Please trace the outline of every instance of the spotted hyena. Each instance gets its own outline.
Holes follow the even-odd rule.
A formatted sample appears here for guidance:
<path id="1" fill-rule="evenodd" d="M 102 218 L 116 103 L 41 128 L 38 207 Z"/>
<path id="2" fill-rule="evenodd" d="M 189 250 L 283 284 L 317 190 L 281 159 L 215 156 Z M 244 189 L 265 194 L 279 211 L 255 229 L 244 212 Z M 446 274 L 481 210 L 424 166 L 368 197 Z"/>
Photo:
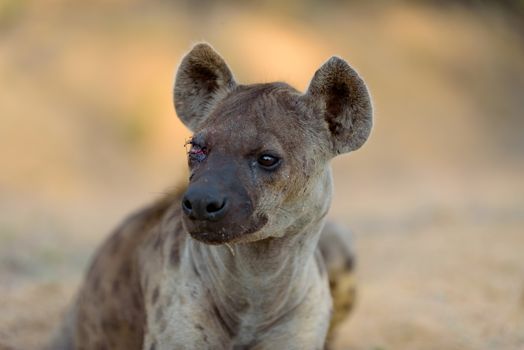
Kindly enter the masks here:
<path id="1" fill-rule="evenodd" d="M 247 85 L 238 84 L 222 58 L 208 44 L 197 44 L 183 59 L 177 72 L 174 93 L 176 111 L 183 123 L 194 132 L 188 146 L 189 184 L 183 190 L 175 191 L 128 218 L 108 239 L 97 252 L 81 288 L 58 334 L 50 347 L 54 349 L 272 349 L 322 349 L 333 326 L 345 317 L 352 305 L 354 290 L 351 273 L 353 261 L 343 230 L 325 221 L 332 195 L 331 158 L 358 149 L 367 140 L 372 124 L 372 107 L 366 86 L 354 70 L 342 59 L 333 56 L 316 71 L 306 92 L 302 93 L 282 82 Z"/>

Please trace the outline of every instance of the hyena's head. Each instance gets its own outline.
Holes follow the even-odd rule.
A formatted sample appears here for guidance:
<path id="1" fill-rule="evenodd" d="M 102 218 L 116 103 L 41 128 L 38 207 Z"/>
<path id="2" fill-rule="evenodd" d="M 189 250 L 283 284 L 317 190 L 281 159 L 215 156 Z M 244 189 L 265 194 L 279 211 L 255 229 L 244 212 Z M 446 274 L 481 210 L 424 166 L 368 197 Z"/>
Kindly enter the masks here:
<path id="1" fill-rule="evenodd" d="M 328 60 L 314 75 L 307 92 L 303 94 L 284 83 L 244 85 L 236 83 L 230 70 L 221 57 L 208 44 L 197 44 L 184 58 L 177 72 L 174 93 L 176 111 L 182 122 L 195 133 L 189 142 L 188 160 L 190 171 L 190 183 L 181 203 L 184 213 L 184 224 L 193 238 L 212 244 L 253 241 L 299 231 L 322 220 L 328 209 L 331 197 L 331 180 L 329 162 L 334 156 L 358 149 L 367 140 L 372 124 L 372 107 L 366 86 L 356 72 L 342 59 L 335 57 Z"/>

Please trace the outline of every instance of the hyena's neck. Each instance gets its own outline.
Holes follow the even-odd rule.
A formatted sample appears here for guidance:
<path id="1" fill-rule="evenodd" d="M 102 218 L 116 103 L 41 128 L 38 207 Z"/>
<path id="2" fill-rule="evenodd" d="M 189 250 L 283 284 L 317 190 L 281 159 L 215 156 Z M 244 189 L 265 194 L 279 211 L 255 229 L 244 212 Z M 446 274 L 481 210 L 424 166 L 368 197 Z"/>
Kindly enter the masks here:
<path id="1" fill-rule="evenodd" d="M 190 239 L 188 243 L 190 256 L 204 285 L 210 289 L 214 304 L 219 308 L 227 322 L 239 322 L 238 318 L 245 314 L 260 314 L 266 319 L 261 322 L 271 322 L 295 307 L 306 297 L 309 288 L 316 280 L 310 278 L 311 274 L 316 273 L 315 252 L 324 220 L 320 221 L 309 226 L 305 231 L 280 238 L 271 238 L 251 243 L 233 244 L 230 248 L 225 245 L 215 246 L 207 245 Z"/>

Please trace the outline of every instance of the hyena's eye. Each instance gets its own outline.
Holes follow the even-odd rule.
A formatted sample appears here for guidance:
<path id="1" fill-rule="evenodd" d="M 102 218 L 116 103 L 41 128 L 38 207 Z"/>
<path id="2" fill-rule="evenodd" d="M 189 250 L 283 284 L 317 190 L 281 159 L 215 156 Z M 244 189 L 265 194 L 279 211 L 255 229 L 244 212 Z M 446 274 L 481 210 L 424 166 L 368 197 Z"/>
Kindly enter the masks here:
<path id="1" fill-rule="evenodd" d="M 277 168 L 280 163 L 280 159 L 276 156 L 269 154 L 263 154 L 258 157 L 257 161 L 260 167 L 261 166 L 263 169 L 268 170 L 273 170 Z"/>
<path id="2" fill-rule="evenodd" d="M 200 162 L 204 160 L 206 158 L 208 151 L 206 147 L 198 145 L 192 141 L 187 142 L 190 146 L 190 147 L 188 151 L 188 156 L 190 161 L 195 161 Z"/>

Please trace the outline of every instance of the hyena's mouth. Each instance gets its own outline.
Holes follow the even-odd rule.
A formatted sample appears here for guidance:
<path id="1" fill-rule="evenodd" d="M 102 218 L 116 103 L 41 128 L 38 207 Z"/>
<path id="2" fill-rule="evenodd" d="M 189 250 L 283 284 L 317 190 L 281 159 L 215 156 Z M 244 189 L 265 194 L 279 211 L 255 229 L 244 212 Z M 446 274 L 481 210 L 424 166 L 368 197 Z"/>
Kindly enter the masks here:
<path id="1" fill-rule="evenodd" d="M 196 226 L 203 226 L 201 227 L 195 227 L 187 229 L 192 238 L 207 244 L 217 245 L 227 243 L 232 243 L 242 241 L 245 236 L 257 232 L 263 228 L 269 220 L 266 216 L 258 216 L 251 225 L 247 227 L 240 225 L 232 225 L 228 227 L 217 227 L 213 228 L 214 225 L 207 223 L 200 225 L 193 225 Z"/>

